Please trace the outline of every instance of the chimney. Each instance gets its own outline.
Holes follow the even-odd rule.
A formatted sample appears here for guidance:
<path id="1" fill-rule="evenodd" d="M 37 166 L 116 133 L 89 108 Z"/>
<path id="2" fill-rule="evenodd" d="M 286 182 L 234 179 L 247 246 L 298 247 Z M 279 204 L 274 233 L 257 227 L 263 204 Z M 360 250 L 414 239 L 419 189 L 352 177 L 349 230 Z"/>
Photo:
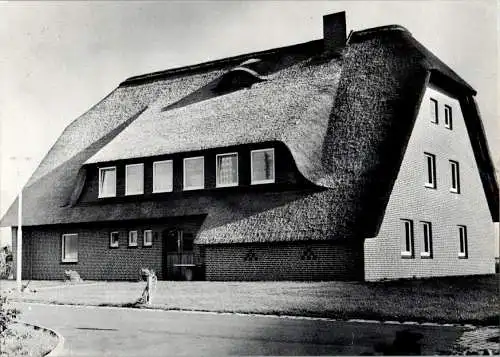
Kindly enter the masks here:
<path id="1" fill-rule="evenodd" d="M 326 52 L 338 52 L 344 48 L 346 41 L 346 26 L 345 11 L 340 12 L 323 16 L 324 50 Z"/>

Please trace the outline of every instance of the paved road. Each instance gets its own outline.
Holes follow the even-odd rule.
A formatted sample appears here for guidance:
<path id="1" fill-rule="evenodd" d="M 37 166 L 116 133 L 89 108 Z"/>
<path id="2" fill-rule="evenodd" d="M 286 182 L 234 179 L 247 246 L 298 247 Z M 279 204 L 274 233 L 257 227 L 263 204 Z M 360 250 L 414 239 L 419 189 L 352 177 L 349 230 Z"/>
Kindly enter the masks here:
<path id="1" fill-rule="evenodd" d="M 24 321 L 41 324 L 56 330 L 66 337 L 62 356 L 179 356 L 184 355 L 211 356 L 234 355 L 326 355 L 375 353 L 375 345 L 387 347 L 392 344 L 398 331 L 406 330 L 417 331 L 423 335 L 420 346 L 422 354 L 431 354 L 446 351 L 460 334 L 461 330 L 453 327 L 393 325 L 302 319 L 294 319 L 263 316 L 253 316 L 112 308 L 63 306 L 22 303 L 16 303 L 17 307 L 22 311 L 21 317 Z M 408 349 L 409 344 L 406 340 L 404 344 Z"/>

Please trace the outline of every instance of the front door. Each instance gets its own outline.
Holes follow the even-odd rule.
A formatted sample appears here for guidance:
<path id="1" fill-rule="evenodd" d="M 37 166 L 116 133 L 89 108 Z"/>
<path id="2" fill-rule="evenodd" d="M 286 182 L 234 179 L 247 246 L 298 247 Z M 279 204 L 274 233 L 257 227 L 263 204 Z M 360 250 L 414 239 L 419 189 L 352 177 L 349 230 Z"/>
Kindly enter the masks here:
<path id="1" fill-rule="evenodd" d="M 164 271 L 163 274 L 166 280 L 184 280 L 186 277 L 186 273 L 192 272 L 194 269 L 193 246 L 194 235 L 191 233 L 179 228 L 178 228 L 164 230 L 162 234 L 164 245 L 164 250 L 163 257 L 164 261 L 163 266 Z"/>

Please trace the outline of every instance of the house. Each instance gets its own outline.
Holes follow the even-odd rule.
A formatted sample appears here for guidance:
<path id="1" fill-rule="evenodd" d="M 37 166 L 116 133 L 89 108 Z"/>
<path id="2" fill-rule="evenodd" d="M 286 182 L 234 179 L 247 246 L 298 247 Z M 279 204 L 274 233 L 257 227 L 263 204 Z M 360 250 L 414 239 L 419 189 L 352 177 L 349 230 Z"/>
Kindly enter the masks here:
<path id="1" fill-rule="evenodd" d="M 210 280 L 367 280 L 494 273 L 494 224 L 499 218 L 498 185 L 475 98 L 475 90 L 421 44 L 404 27 L 393 25 L 346 33 L 345 13 L 324 16 L 324 39 L 129 78 L 65 129 L 24 188 L 22 276 L 27 279 L 61 279 L 65 270 L 77 270 L 84 279 L 136 280 L 141 268 L 155 269 L 160 279 L 195 278 Z M 17 204 L 13 204 L 0 223 L 12 227 L 15 247 Z"/>

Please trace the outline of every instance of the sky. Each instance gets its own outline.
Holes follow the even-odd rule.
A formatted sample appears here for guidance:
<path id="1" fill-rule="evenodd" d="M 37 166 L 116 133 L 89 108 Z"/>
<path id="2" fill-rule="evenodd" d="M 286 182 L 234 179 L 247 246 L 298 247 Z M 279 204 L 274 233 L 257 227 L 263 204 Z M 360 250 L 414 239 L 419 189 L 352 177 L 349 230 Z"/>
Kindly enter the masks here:
<path id="1" fill-rule="evenodd" d="M 0 215 L 4 214 L 32 173 L 66 126 L 117 87 L 119 83 L 130 76 L 192 64 L 244 53 L 304 42 L 322 37 L 322 15 L 346 10 L 348 31 L 390 24 L 402 24 L 422 43 L 446 63 L 478 91 L 477 99 L 495 167 L 500 168 L 500 125 L 498 108 L 499 62 L 498 16 L 500 8 L 499 2 L 488 0 L 448 1 L 333 1 L 317 2 L 295 1 L 277 1 L 131 2 L 0 2 Z"/>

